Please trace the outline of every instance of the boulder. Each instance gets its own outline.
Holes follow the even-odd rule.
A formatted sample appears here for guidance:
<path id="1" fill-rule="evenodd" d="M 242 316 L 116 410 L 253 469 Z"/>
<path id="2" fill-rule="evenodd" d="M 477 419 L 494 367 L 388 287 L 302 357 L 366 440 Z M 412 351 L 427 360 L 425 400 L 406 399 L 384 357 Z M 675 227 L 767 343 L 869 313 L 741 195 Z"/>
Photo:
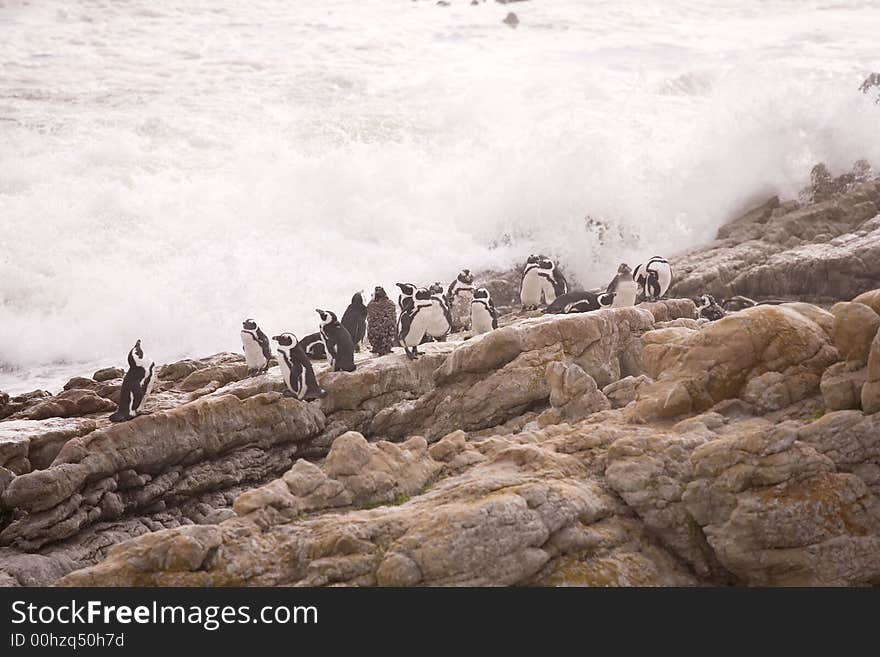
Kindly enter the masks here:
<path id="1" fill-rule="evenodd" d="M 124 370 L 117 367 L 108 367 L 97 370 L 92 377 L 96 382 L 104 382 L 124 377 Z"/>
<path id="2" fill-rule="evenodd" d="M 867 369 L 852 361 L 833 364 L 821 376 L 820 386 L 825 408 L 830 411 L 849 409 L 856 409 L 861 407 L 861 391 L 867 376 Z"/>
<path id="3" fill-rule="evenodd" d="M 873 414 L 880 411 L 880 331 L 872 341 L 869 353 L 866 372 L 866 381 L 862 388 L 861 395 L 861 406 L 865 413 Z"/>
<path id="4" fill-rule="evenodd" d="M 834 305 L 830 311 L 835 317 L 832 336 L 840 356 L 843 360 L 850 361 L 863 365 L 867 362 L 871 342 L 880 328 L 880 316 L 869 306 L 861 303 L 851 302 L 842 302 Z"/>

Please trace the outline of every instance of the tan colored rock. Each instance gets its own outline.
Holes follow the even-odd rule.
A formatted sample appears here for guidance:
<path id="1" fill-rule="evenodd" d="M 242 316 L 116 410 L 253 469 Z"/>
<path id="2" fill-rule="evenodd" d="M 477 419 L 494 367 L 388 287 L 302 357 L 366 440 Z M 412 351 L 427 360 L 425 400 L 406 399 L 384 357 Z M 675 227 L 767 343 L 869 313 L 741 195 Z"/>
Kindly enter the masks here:
<path id="1" fill-rule="evenodd" d="M 826 369 L 821 378 L 820 386 L 825 407 L 829 411 L 848 409 L 857 409 L 861 407 L 861 391 L 867 376 L 866 368 L 853 361 L 835 363 Z"/>
<path id="2" fill-rule="evenodd" d="M 867 363 L 866 377 L 866 381 L 862 388 L 861 395 L 861 406 L 865 413 L 870 414 L 877 413 L 880 409 L 880 330 L 872 342 Z"/>
<path id="3" fill-rule="evenodd" d="M 609 401 L 612 408 L 622 408 L 637 398 L 638 391 L 641 386 L 652 381 L 650 378 L 644 375 L 637 376 L 639 377 L 629 376 L 625 377 L 616 382 L 610 384 L 603 389 L 603 393 Z"/>
<path id="4" fill-rule="evenodd" d="M 855 303 L 860 303 L 869 306 L 876 314 L 880 315 L 880 289 L 874 289 L 860 294 L 851 300 Z"/>
<path id="5" fill-rule="evenodd" d="M 643 337 L 643 359 L 650 375 L 656 379 L 655 383 L 642 388 L 639 401 L 628 409 L 632 418 L 641 421 L 654 417 L 674 417 L 682 414 L 700 412 L 723 400 L 739 397 L 751 380 L 771 372 L 783 374 L 789 402 L 797 401 L 817 391 L 821 372 L 837 359 L 837 354 L 824 331 L 816 324 L 794 310 L 775 306 L 757 306 L 728 316 L 697 331 L 682 328 L 651 331 Z M 758 381 L 749 392 L 756 394 L 770 383 L 780 384 L 779 377 L 772 375 Z M 787 400 L 781 399 L 773 402 L 772 406 Z M 771 392 L 781 394 L 778 388 Z"/>
<path id="6" fill-rule="evenodd" d="M 833 334 L 833 330 L 835 318 L 831 313 L 819 307 L 812 304 L 800 302 L 781 303 L 781 307 L 792 309 L 801 314 L 821 327 L 830 338 Z"/>
<path id="7" fill-rule="evenodd" d="M 833 339 L 841 358 L 847 361 L 853 361 L 864 365 L 867 361 L 871 343 L 880 328 L 880 316 L 868 306 L 860 303 L 842 302 L 833 306 L 831 311 L 835 318 L 833 333 Z"/>
<path id="8" fill-rule="evenodd" d="M 213 383 L 217 387 L 221 387 L 231 382 L 241 380 L 247 376 L 247 366 L 243 363 L 233 363 L 231 364 L 224 364 L 207 367 L 194 371 L 183 379 L 178 386 L 180 390 L 192 392 L 198 390 Z"/>

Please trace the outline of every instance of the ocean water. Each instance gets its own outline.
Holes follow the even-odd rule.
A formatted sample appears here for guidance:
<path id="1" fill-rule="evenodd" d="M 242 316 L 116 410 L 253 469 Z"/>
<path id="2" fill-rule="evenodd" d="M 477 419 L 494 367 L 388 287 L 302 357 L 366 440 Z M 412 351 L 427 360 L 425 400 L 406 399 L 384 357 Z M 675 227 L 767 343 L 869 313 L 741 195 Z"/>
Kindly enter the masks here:
<path id="1" fill-rule="evenodd" d="M 607 283 L 619 262 L 676 252 L 705 241 L 734 213 L 771 193 L 796 195 L 817 160 L 840 172 L 862 157 L 880 167 L 880 109 L 857 88 L 868 72 L 880 69 L 878 1 L 638 1 L 538 0 L 510 5 L 400 0 L 96 1 L 0 0 L 0 389 L 16 392 L 42 387 L 55 391 L 68 376 L 122 363 L 136 338 L 157 361 L 238 349 L 241 319 L 255 316 L 269 334 L 289 329 L 301 336 L 317 329 L 316 306 L 342 312 L 354 291 L 402 281 L 449 281 L 460 268 L 508 268 L 538 250 L 555 256 L 586 286 Z M 584 216 L 603 218 L 610 227 L 602 240 L 584 225 Z M 512 8 L 522 21 L 516 30 L 500 22 Z"/>

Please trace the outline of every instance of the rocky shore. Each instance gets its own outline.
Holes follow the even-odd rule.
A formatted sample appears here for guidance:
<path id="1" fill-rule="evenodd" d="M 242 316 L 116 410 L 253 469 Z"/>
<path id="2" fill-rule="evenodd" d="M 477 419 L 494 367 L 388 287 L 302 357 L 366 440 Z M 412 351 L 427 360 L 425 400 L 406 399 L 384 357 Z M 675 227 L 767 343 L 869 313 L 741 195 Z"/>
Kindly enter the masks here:
<path id="1" fill-rule="evenodd" d="M 146 416 L 118 425 L 105 419 L 119 393 L 121 371 L 108 370 L 71 380 L 60 395 L 0 396 L 0 585 L 174 586 L 239 585 L 880 585 L 880 183 L 868 175 L 828 178 L 817 172 L 809 194 L 797 201 L 769 200 L 723 227 L 716 242 L 675 259 L 677 280 L 667 301 L 577 315 L 508 314 L 497 331 L 475 338 L 428 345 L 424 357 L 412 363 L 401 353 L 359 360 L 356 373 L 317 371 L 328 397 L 310 404 L 287 398 L 277 368 L 248 379 L 242 356 L 227 353 L 163 366 Z M 704 293 L 790 300 L 743 310 L 712 323 L 697 319 L 691 296 Z M 509 279 L 500 274 L 494 284 L 500 297 Z"/>

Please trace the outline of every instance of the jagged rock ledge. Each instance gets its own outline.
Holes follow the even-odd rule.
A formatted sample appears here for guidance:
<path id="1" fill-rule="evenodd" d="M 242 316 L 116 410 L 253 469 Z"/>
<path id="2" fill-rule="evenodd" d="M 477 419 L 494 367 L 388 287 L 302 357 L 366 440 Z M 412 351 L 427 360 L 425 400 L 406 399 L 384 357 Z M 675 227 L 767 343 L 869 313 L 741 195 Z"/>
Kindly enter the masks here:
<path id="1" fill-rule="evenodd" d="M 225 353 L 202 361 L 187 360 L 160 368 L 158 390 L 147 415 L 123 424 L 109 424 L 105 412 L 76 417 L 31 419 L 34 409 L 60 408 L 53 398 L 42 398 L 0 425 L 0 569 L 7 584 L 47 584 L 68 570 L 95 562 L 117 541 L 162 528 L 217 522 L 229 516 L 235 496 L 284 473 L 298 457 L 318 458 L 326 454 L 334 438 L 353 430 L 372 439 L 400 441 L 417 432 L 431 442 L 458 429 L 476 433 L 511 422 L 521 428 L 547 409 L 551 391 L 545 371 L 550 363 L 575 364 L 593 379 L 593 389 L 641 371 L 639 349 L 640 337 L 660 320 L 693 316 L 693 304 L 686 299 L 580 316 L 528 318 L 470 341 L 428 345 L 426 355 L 413 364 L 401 354 L 363 360 L 355 373 L 318 372 L 328 397 L 310 404 L 283 397 L 283 385 L 276 371 L 248 380 L 239 356 Z M 64 393 L 86 389 L 102 400 L 118 395 L 119 379 L 97 382 L 83 377 L 72 380 Z"/>

